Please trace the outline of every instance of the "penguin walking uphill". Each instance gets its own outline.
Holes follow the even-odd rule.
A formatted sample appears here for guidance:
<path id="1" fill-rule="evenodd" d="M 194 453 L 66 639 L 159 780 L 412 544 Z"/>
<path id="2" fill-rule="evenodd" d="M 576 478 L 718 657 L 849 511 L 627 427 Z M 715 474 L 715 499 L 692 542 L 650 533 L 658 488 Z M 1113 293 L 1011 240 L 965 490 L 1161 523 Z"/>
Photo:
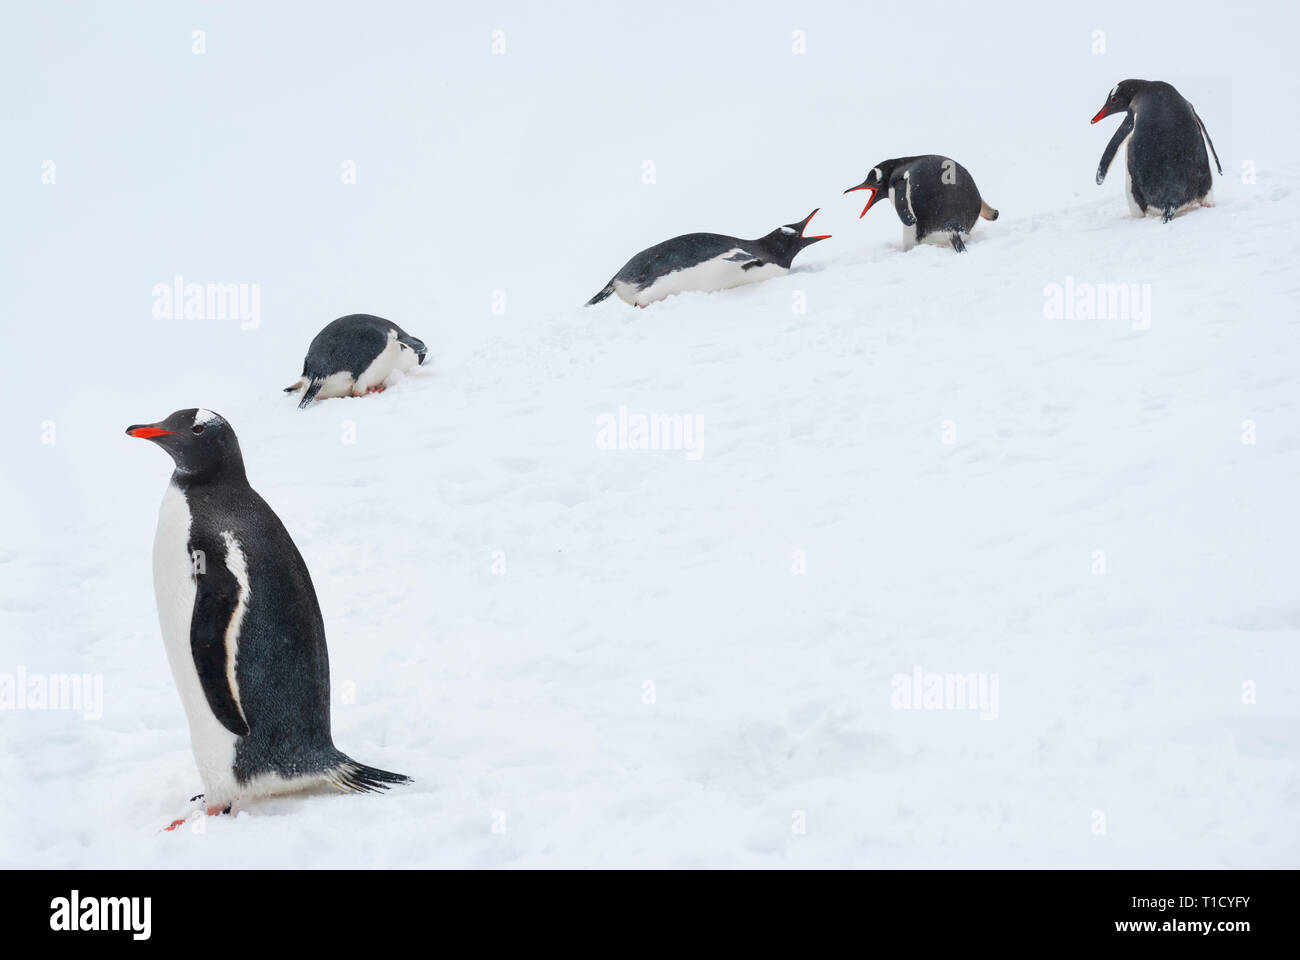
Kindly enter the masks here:
<path id="1" fill-rule="evenodd" d="M 1093 124 L 1110 115 L 1123 111 L 1127 114 L 1103 152 L 1096 175 L 1096 184 L 1102 185 L 1119 146 L 1126 142 L 1126 195 L 1131 212 L 1136 218 L 1158 213 L 1166 224 L 1177 214 L 1198 206 L 1213 206 L 1213 178 L 1206 149 L 1207 142 L 1221 176 L 1222 168 L 1208 131 L 1193 107 L 1173 86 L 1165 82 L 1127 79 L 1114 86 L 1101 110 L 1091 119 Z"/>
<path id="2" fill-rule="evenodd" d="M 709 233 L 696 233 L 679 236 L 643 250 L 626 263 L 602 290 L 587 302 L 587 306 L 599 303 L 614 293 L 627 303 L 641 307 L 683 291 L 713 292 L 759 281 L 788 273 L 796 255 L 806 247 L 831 235 L 804 236 L 803 232 L 818 210 L 814 211 L 801 221 L 785 225 L 758 239 L 744 240 L 729 236 Z"/>
<path id="3" fill-rule="evenodd" d="M 383 790 L 410 778 L 356 762 L 336 748 L 331 738 L 328 658 L 322 616 L 309 572 L 292 539 L 273 510 L 249 485 L 236 435 L 227 420 L 206 409 L 185 409 L 157 423 L 127 427 L 127 435 L 152 441 L 170 456 L 176 465 L 161 506 L 153 553 L 154 586 L 164 646 L 189 723 L 193 753 L 203 782 L 208 815 L 227 812 L 235 800 L 285 793 L 324 784 L 350 793 Z"/>
<path id="4" fill-rule="evenodd" d="M 284 389 L 285 394 L 303 391 L 299 409 L 305 408 L 316 399 L 363 395 L 383 391 L 385 382 L 394 371 L 405 372 L 426 361 L 427 347 L 422 341 L 409 335 L 395 323 L 373 315 L 355 314 L 338 318 L 322 329 L 309 345 L 300 379 Z"/>
<path id="5" fill-rule="evenodd" d="M 872 192 L 860 218 L 884 195 L 893 203 L 899 218 L 904 225 L 903 250 L 909 250 L 920 242 L 952 246 L 956 252 L 965 252 L 965 243 L 978 219 L 996 220 L 1000 214 L 983 200 L 970 173 L 956 161 L 940 155 L 922 155 L 882 161 L 873 168 L 862 183 L 845 191 L 849 193 L 862 190 Z"/>

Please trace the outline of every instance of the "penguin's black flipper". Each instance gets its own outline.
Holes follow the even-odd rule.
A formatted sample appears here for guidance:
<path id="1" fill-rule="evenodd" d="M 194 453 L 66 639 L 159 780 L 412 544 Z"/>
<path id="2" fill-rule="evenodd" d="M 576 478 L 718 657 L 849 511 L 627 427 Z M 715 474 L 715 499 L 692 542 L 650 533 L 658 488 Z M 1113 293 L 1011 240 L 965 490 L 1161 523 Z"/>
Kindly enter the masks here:
<path id="1" fill-rule="evenodd" d="M 607 285 L 587 302 L 584 306 L 590 306 L 600 302 L 608 298 L 614 291 L 614 282 L 612 279 Z"/>
<path id="2" fill-rule="evenodd" d="M 190 630 L 190 647 L 196 670 L 208 704 L 214 715 L 227 730 L 239 736 L 247 736 L 249 728 L 238 702 L 237 693 L 231 686 L 230 654 L 226 640 L 231 621 L 237 614 L 242 592 L 241 585 L 226 564 L 227 558 L 225 546 L 204 536 L 197 536 L 190 539 L 189 548 L 192 557 L 196 557 L 194 579 L 197 588 Z"/>
<path id="3" fill-rule="evenodd" d="M 1134 128 L 1134 116 L 1130 111 L 1115 132 L 1107 146 L 1100 160 L 1096 175 L 1096 185 L 1102 185 L 1115 155 L 1120 145 L 1132 132 Z"/>
<path id="4" fill-rule="evenodd" d="M 1211 153 L 1213 154 L 1216 166 L 1220 175 L 1223 175 L 1222 167 L 1207 129 L 1200 117 L 1196 113 L 1193 107 L 1193 114 L 1204 137 L 1209 146 Z"/>
<path id="5" fill-rule="evenodd" d="M 966 252 L 966 248 L 958 232 L 953 232 L 950 236 L 951 245 L 957 253 Z"/>

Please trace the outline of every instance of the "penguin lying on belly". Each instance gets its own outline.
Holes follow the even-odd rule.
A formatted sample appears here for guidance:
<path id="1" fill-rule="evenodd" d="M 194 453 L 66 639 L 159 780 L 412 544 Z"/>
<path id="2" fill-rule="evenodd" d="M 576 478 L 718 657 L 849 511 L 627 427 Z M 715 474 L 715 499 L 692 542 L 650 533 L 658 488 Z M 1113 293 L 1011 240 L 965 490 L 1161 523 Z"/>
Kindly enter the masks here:
<path id="1" fill-rule="evenodd" d="M 176 465 L 161 506 L 153 552 L 154 587 L 164 645 L 189 723 L 193 752 L 204 787 L 209 816 L 228 811 L 234 800 L 285 793 L 324 784 L 347 792 L 368 792 L 411 781 L 408 777 L 358 763 L 334 747 L 331 735 L 329 666 L 323 621 L 312 581 L 301 555 L 276 514 L 248 483 L 236 434 L 223 418 L 203 408 L 177 411 L 159 423 L 127 427 L 127 435 L 152 441 L 170 456 Z"/>
<path id="2" fill-rule="evenodd" d="M 806 247 L 829 236 L 803 236 L 803 230 L 818 211 L 814 210 L 804 220 L 780 227 L 763 237 L 753 240 L 744 240 L 729 236 L 707 233 L 696 233 L 679 236 L 643 250 L 626 263 L 603 289 L 587 302 L 587 306 L 599 303 L 615 292 L 626 303 L 640 307 L 680 292 L 714 292 L 788 273 L 795 256 Z"/>
<path id="3" fill-rule="evenodd" d="M 1142 217 L 1150 213 L 1161 215 L 1164 223 L 1170 222 L 1177 213 L 1199 206 L 1213 206 L 1213 178 L 1206 149 L 1207 142 L 1221 176 L 1223 171 L 1208 131 L 1192 106 L 1170 83 L 1130 79 L 1117 83 L 1091 124 L 1122 110 L 1127 114 L 1105 149 L 1096 174 L 1096 183 L 1101 186 L 1120 144 L 1126 142 L 1126 195 L 1132 215 Z"/>
<path id="4" fill-rule="evenodd" d="M 303 390 L 299 410 L 307 407 L 313 400 L 347 396 L 360 396 L 385 390 L 384 382 L 395 371 L 405 372 L 426 361 L 427 347 L 422 341 L 409 335 L 396 324 L 377 316 L 358 314 L 338 318 L 322 329 L 309 345 L 300 379 L 284 390 L 285 394 Z"/>
<path id="5" fill-rule="evenodd" d="M 969 172 L 954 160 L 938 155 L 924 155 L 886 160 L 876 165 L 862 183 L 845 191 L 870 190 L 871 195 L 859 218 L 884 196 L 891 200 L 904 227 L 903 249 L 907 251 L 921 241 L 950 246 L 957 252 L 965 252 L 965 243 L 979 217 L 992 221 L 998 218 L 999 212 L 984 202 Z"/>

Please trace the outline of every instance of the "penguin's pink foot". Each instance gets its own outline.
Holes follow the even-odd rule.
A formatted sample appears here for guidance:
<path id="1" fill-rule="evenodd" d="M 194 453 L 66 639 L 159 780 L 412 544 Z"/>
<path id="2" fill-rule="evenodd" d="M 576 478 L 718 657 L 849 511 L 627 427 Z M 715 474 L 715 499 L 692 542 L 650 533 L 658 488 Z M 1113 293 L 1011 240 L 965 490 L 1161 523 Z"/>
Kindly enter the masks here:
<path id="1" fill-rule="evenodd" d="M 229 814 L 232 808 L 230 804 L 224 807 L 215 806 L 206 808 L 206 816 L 219 816 L 225 814 Z M 172 821 L 171 824 L 164 828 L 164 831 L 169 832 L 174 831 L 181 826 L 188 822 L 188 818 L 181 818 Z M 203 795 L 199 795 L 196 799 L 200 799 Z"/>
<path id="2" fill-rule="evenodd" d="M 384 392 L 386 388 L 384 385 L 380 384 L 368 388 L 366 392 L 367 394 Z"/>

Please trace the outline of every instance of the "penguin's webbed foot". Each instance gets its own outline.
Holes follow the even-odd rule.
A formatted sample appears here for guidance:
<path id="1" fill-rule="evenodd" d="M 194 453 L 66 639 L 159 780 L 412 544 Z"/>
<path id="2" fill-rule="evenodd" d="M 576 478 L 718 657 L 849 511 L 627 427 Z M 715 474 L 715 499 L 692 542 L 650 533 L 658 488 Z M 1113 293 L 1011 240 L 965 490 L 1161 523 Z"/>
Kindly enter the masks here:
<path id="1" fill-rule="evenodd" d="M 211 816 L 226 815 L 231 813 L 232 804 L 227 804 L 224 808 L 216 806 L 206 808 L 206 815 Z M 166 832 L 172 832 L 189 822 L 189 817 L 174 819 L 169 825 L 162 829 Z M 204 793 L 191 798 L 191 802 L 198 801 L 204 799 Z"/>

